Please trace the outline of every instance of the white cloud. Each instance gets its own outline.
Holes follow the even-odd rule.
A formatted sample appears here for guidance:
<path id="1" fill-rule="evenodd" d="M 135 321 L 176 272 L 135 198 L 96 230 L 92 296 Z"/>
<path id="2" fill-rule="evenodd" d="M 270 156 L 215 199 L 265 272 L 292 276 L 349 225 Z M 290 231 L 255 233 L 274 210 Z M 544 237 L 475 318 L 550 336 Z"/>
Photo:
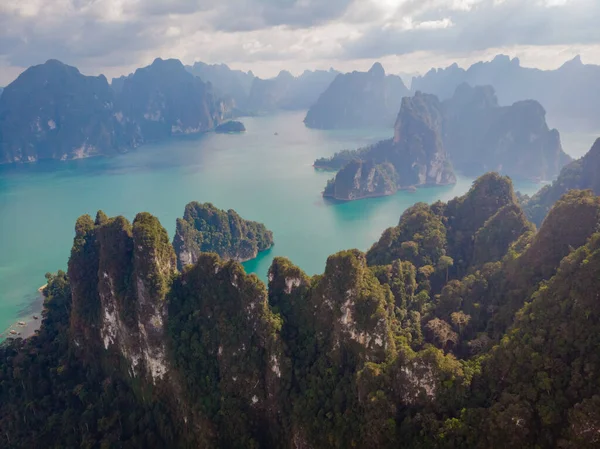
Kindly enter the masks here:
<path id="1" fill-rule="evenodd" d="M 600 15 L 600 2 L 594 0 L 242 0 L 107 0 L 0 0 L 0 85 L 8 83 L 23 68 L 53 58 L 77 66 L 86 73 L 113 76 L 149 63 L 156 57 L 176 57 L 189 64 L 196 60 L 227 63 L 237 68 L 250 69 L 263 76 L 275 74 L 284 68 L 296 73 L 308 68 L 328 68 L 333 66 L 341 70 L 366 69 L 376 60 L 381 60 L 388 71 L 425 71 L 432 65 L 441 66 L 454 60 L 469 61 L 475 58 L 489 58 L 502 49 L 513 54 L 529 55 L 533 65 L 563 63 L 565 54 L 582 51 L 586 60 L 593 61 L 599 54 L 600 36 L 595 22 Z M 552 52 L 560 47 L 564 53 Z"/>
<path id="2" fill-rule="evenodd" d="M 415 24 L 415 29 L 442 29 L 451 27 L 454 24 L 450 18 L 446 18 L 439 20 L 425 21 Z"/>

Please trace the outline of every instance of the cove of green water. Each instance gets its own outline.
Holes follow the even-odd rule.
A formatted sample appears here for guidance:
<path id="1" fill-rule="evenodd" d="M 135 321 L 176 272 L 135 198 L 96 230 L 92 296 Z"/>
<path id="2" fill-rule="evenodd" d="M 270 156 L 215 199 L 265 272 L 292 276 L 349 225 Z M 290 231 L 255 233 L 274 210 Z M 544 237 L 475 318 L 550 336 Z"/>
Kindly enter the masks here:
<path id="1" fill-rule="evenodd" d="M 328 131 L 309 130 L 303 126 L 303 113 L 286 113 L 273 116 L 243 119 L 247 132 L 240 135 L 220 135 L 212 133 L 189 139 L 177 139 L 157 144 L 146 145 L 133 152 L 112 158 L 98 158 L 67 162 L 50 162 L 0 168 L 0 332 L 18 318 L 31 315 L 31 304 L 38 297 L 37 288 L 45 283 L 44 274 L 66 268 L 76 219 L 84 213 L 94 215 L 100 208 L 110 216 L 123 215 L 132 221 L 139 211 L 147 211 L 157 216 L 172 238 L 176 218 L 182 215 L 186 204 L 191 201 L 210 202 L 223 209 L 235 209 L 242 217 L 262 222 L 274 232 L 275 246 L 244 265 L 247 271 L 257 273 L 264 281 L 273 256 L 286 256 L 309 274 L 322 273 L 328 255 L 347 248 L 368 249 L 385 228 L 396 224 L 402 212 L 416 201 L 432 202 L 438 199 L 447 200 L 468 190 L 473 179 L 460 178 L 455 186 L 418 189 L 416 193 L 400 192 L 392 196 L 345 203 L 333 203 L 322 199 L 321 192 L 331 173 L 315 171 L 311 165 L 317 157 L 330 155 L 342 149 L 359 147 L 390 136 L 392 129 Z M 533 193 L 539 185 L 518 185 L 524 193 Z"/>

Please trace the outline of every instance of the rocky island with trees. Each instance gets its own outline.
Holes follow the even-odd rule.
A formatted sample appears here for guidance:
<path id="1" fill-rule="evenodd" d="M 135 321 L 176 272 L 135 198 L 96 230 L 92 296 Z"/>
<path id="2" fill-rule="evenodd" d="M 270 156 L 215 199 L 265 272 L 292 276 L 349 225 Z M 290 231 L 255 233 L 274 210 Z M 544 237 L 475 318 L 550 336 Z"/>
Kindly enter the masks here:
<path id="1" fill-rule="evenodd" d="M 233 210 L 224 211 L 217 208 L 210 203 L 192 202 L 186 205 L 183 218 L 177 219 L 176 230 L 173 244 L 177 257 L 178 265 L 180 269 L 190 264 L 195 264 L 201 252 L 208 252 L 215 253 L 225 260 L 234 260 L 242 262 L 255 258 L 259 252 L 269 249 L 274 244 L 272 231 L 267 230 L 264 224 L 243 219 Z"/>
<path id="2" fill-rule="evenodd" d="M 469 176 L 478 176 L 490 170 L 499 171 L 515 179 L 536 181 L 553 179 L 571 159 L 563 150 L 558 131 L 547 126 L 543 107 L 535 101 L 522 101 L 506 107 L 499 106 L 491 86 L 472 87 L 463 83 L 456 90 L 452 98 L 442 102 L 434 95 L 418 92 L 412 97 L 404 98 L 394 126 L 394 137 L 355 151 L 345 150 L 329 158 L 318 158 L 313 165 L 317 168 L 340 170 L 325 188 L 322 195 L 339 200 L 351 200 L 393 194 L 398 190 L 423 186 L 454 184 L 457 172 Z"/>
<path id="3" fill-rule="evenodd" d="M 414 448 L 596 447 L 599 424 L 596 384 L 600 381 L 597 281 L 600 277 L 600 199 L 590 191 L 570 190 L 554 204 L 539 230 L 526 219 L 508 178 L 488 173 L 477 180 L 469 192 L 446 203 L 417 204 L 402 213 L 398 225 L 387 230 L 369 251 L 348 250 L 329 256 L 324 273 L 310 277 L 286 258 L 274 258 L 266 285 L 254 275 L 247 275 L 240 264 L 200 250 L 194 262 L 177 271 L 177 253 L 157 218 L 140 212 L 132 223 L 123 217 L 83 216 L 77 220 L 68 271 L 48 276 L 43 323 L 38 334 L 26 340 L 13 339 L 0 346 L 0 423 L 4 447 L 37 447 L 40 441 L 52 447 L 178 447 L 331 448 L 340 447 L 395 448 L 401 445 Z M 219 235 L 198 226 L 204 243 L 220 248 Z M 188 225 L 193 211 L 203 207 L 192 203 L 186 210 Z"/>

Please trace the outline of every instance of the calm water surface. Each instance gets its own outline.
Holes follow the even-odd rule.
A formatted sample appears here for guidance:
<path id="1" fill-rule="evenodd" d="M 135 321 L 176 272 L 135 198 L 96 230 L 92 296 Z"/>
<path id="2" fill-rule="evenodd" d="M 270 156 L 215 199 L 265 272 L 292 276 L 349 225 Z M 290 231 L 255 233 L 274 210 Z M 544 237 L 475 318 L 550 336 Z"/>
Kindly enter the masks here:
<path id="1" fill-rule="evenodd" d="M 20 317 L 31 314 L 30 306 L 37 296 L 37 288 L 45 282 L 44 273 L 66 268 L 76 218 L 83 214 L 95 214 L 100 208 L 110 216 L 123 215 L 132 221 L 138 211 L 147 211 L 157 216 L 172 238 L 176 218 L 183 215 L 184 207 L 190 201 L 211 202 L 221 209 L 235 209 L 242 217 L 262 222 L 274 232 L 275 247 L 244 265 L 248 271 L 257 273 L 264 280 L 273 256 L 287 256 L 309 274 L 322 272 L 328 255 L 340 250 L 351 248 L 368 249 L 385 228 L 396 224 L 402 212 L 416 201 L 432 202 L 438 199 L 447 200 L 468 190 L 473 179 L 460 178 L 455 186 L 420 189 L 415 193 L 401 192 L 393 196 L 346 203 L 331 203 L 321 198 L 321 192 L 331 173 L 315 171 L 311 166 L 315 158 L 330 155 L 344 148 L 355 148 L 391 136 L 392 130 L 365 130 L 321 131 L 306 129 L 302 123 L 303 113 L 288 113 L 275 116 L 243 119 L 248 132 L 242 135 L 208 134 L 198 138 L 172 141 L 143 147 L 134 152 L 112 158 L 99 158 L 68 162 L 41 163 L 25 166 L 0 168 L 0 332 Z M 518 186 L 523 192 L 532 193 L 540 186 L 531 184 Z"/>

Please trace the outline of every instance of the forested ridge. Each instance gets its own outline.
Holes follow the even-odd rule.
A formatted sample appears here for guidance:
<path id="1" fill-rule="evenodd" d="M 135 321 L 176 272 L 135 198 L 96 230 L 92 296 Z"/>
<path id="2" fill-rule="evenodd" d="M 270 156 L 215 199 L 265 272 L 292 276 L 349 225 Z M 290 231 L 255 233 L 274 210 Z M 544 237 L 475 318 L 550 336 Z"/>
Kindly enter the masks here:
<path id="1" fill-rule="evenodd" d="M 78 220 L 68 273 L 48 274 L 43 325 L 37 336 L 6 342 L 0 347 L 0 446 L 9 448 L 64 447 L 109 448 L 159 447 L 244 448 L 592 448 L 600 446 L 600 318 L 598 304 L 600 269 L 600 199 L 590 191 L 573 190 L 560 197 L 537 231 L 520 207 L 509 178 L 489 173 L 476 180 L 469 192 L 446 203 L 414 204 L 366 253 L 353 249 L 329 256 L 324 273 L 310 277 L 284 257 L 273 260 L 266 285 L 239 264 L 202 251 L 195 263 L 177 270 L 175 252 L 157 218 L 141 212 L 131 224 L 124 217 L 84 216 Z"/>

